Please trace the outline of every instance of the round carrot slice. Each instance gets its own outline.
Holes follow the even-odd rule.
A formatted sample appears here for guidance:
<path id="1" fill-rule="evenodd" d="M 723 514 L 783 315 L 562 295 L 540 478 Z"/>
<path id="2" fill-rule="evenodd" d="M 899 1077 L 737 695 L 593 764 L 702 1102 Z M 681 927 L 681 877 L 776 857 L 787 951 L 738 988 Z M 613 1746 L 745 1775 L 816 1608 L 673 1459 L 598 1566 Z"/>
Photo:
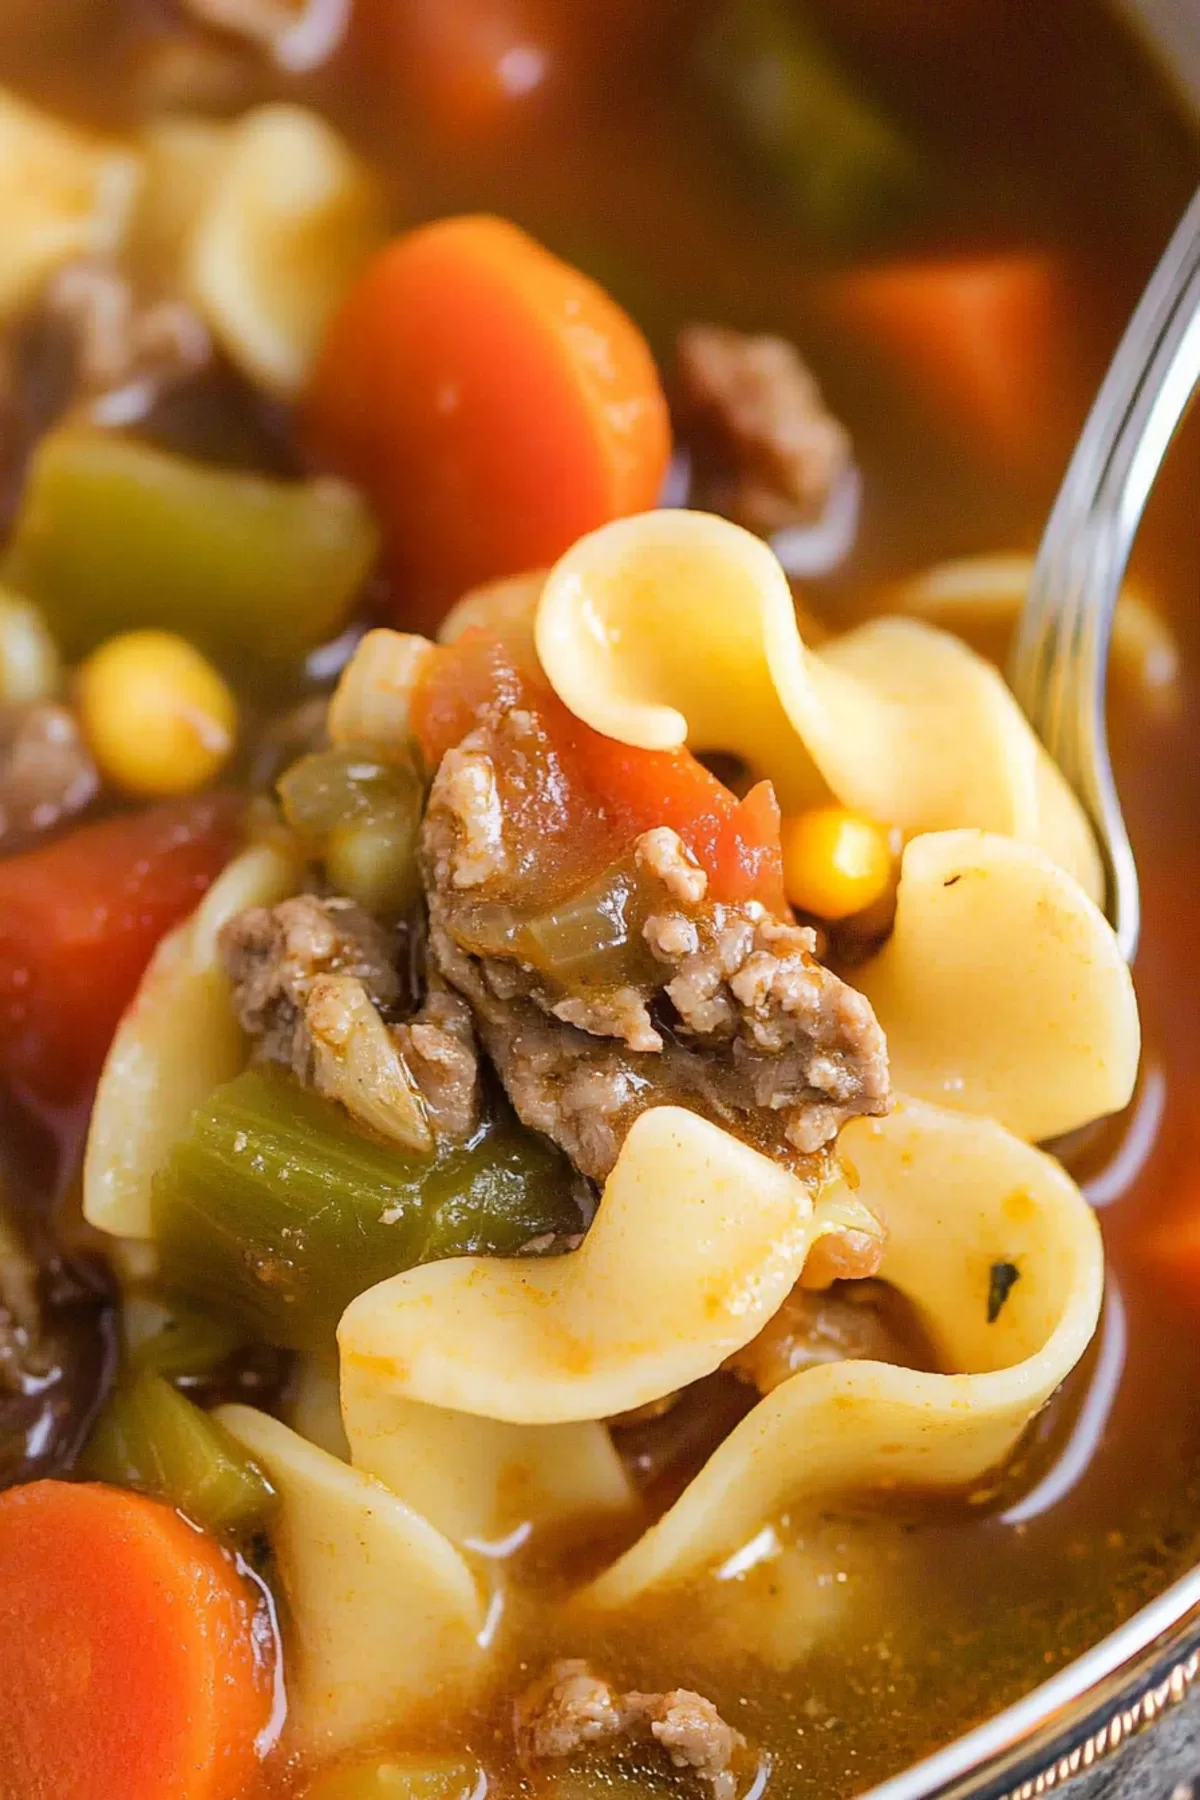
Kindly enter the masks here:
<path id="1" fill-rule="evenodd" d="M 0 1794 L 26 1800 L 234 1800 L 247 1792 L 256 1763 L 255 1741 L 270 1712 L 269 1674 L 255 1634 L 256 1595 L 221 1548 L 164 1504 L 110 1487 L 47 1481 L 5 1491 L 0 1502 Z"/>
<path id="2" fill-rule="evenodd" d="M 402 237 L 377 257 L 353 287 L 325 339 L 306 403 L 309 438 L 316 453 L 365 489 L 379 513 L 398 597 L 398 622 L 419 626 L 434 623 L 447 604 L 475 583 L 551 564 L 580 535 L 610 520 L 655 505 L 669 459 L 670 433 L 666 404 L 649 349 L 637 326 L 595 283 L 498 217 L 470 216 L 443 220 Z"/>

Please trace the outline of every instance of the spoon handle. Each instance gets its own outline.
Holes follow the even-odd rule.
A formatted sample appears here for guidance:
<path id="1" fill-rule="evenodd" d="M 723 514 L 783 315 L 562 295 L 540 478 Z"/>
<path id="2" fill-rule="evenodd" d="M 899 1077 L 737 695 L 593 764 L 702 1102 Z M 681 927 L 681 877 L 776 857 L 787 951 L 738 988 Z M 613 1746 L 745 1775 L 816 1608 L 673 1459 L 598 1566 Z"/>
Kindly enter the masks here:
<path id="1" fill-rule="evenodd" d="M 1009 679 L 1019 702 L 1088 813 L 1098 835 L 1108 875 L 1108 912 L 1127 960 L 1137 947 L 1140 911 L 1136 868 L 1113 782 L 1105 725 L 1106 673 L 1113 617 L 1126 566 L 1145 506 L 1170 443 L 1200 379 L 1200 192 L 1196 193 L 1140 300 L 1105 378 L 1069 466 L 1042 540 L 1013 649 Z"/>

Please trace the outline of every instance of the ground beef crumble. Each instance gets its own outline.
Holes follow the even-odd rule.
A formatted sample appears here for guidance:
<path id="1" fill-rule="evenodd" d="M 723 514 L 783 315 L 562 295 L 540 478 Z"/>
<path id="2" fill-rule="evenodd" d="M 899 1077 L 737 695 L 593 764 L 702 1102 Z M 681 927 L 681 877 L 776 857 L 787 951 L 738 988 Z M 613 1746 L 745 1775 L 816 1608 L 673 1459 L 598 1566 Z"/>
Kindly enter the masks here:
<path id="1" fill-rule="evenodd" d="M 825 1363 L 867 1359 L 915 1369 L 936 1370 L 939 1364 L 931 1343 L 910 1303 L 896 1290 L 880 1280 L 850 1280 L 817 1292 L 798 1284 L 761 1332 L 728 1359 L 724 1366 L 765 1395 L 799 1371 Z"/>
<path id="2" fill-rule="evenodd" d="M 866 999 L 817 962 L 812 930 L 774 918 L 755 902 L 726 907 L 707 900 L 707 878 L 671 830 L 645 832 L 634 848 L 633 863 L 644 904 L 639 943 L 630 947 L 631 979 L 566 993 L 514 951 L 479 953 L 479 892 L 474 878 L 481 834 L 501 860 L 508 854 L 495 825 L 497 786 L 494 773 L 479 773 L 488 760 L 489 732 L 507 729 L 503 718 L 465 740 L 462 758 L 446 757 L 435 779 L 422 833 L 422 865 L 430 918 L 430 957 L 445 979 L 470 1002 L 481 1038 L 522 1121 L 557 1141 L 584 1174 L 599 1181 L 608 1175 L 633 1118 L 651 1105 L 673 1102 L 692 1107 L 763 1148 L 794 1161 L 820 1152 L 850 1116 L 886 1111 L 889 1095 L 885 1041 Z M 518 925 L 492 882 L 485 915 L 494 944 L 519 943 Z M 466 757 L 475 775 L 468 785 L 458 775 Z M 477 805 L 487 808 L 484 827 L 474 813 Z"/>
<path id="3" fill-rule="evenodd" d="M 617 1752 L 623 1747 L 649 1743 L 661 1745 L 676 1768 L 690 1770 L 710 1786 L 714 1800 L 733 1800 L 737 1792 L 739 1766 L 747 1760 L 745 1738 L 723 1720 L 714 1705 L 702 1695 L 682 1688 L 666 1693 L 618 1692 L 580 1659 L 559 1660 L 518 1699 L 514 1711 L 514 1729 L 519 1760 L 528 1769 L 544 1761 L 570 1758 L 586 1752 Z"/>
<path id="4" fill-rule="evenodd" d="M 792 343 L 777 337 L 749 335 L 723 328 L 695 324 L 680 333 L 677 348 L 677 378 L 681 423 L 693 450 L 696 502 L 764 535 L 819 519 L 851 463 L 851 445 L 845 429 L 827 410 L 816 382 Z"/>
<path id="5" fill-rule="evenodd" d="M 32 839 L 80 815 L 99 793 L 100 779 L 72 710 L 54 702 L 33 702 L 0 708 L 0 850 L 6 853 L 26 846 Z"/>
<path id="6" fill-rule="evenodd" d="M 401 989 L 388 934 L 351 900 L 301 894 L 270 907 L 245 909 L 223 927 L 220 940 L 221 953 L 232 984 L 239 1023 L 254 1040 L 259 1057 L 285 1065 L 304 1081 L 311 1076 L 312 1043 L 306 1019 L 306 1004 L 315 981 L 322 975 L 345 974 L 361 981 L 375 1005 L 393 1002 Z"/>
<path id="7" fill-rule="evenodd" d="M 472 1135 L 481 1116 L 478 1059 L 470 1008 L 434 974 L 420 1010 L 402 1024 L 385 1026 L 382 1013 L 399 1002 L 402 987 L 392 937 L 350 899 L 302 894 L 270 908 L 249 908 L 228 922 L 221 932 L 221 952 L 233 989 L 235 1010 L 260 1059 L 281 1063 L 300 1079 L 339 1100 L 347 1099 L 343 1086 L 321 1073 L 328 1066 L 320 1053 L 329 1040 L 328 1012 L 345 1018 L 345 1030 L 354 1030 L 356 1016 L 370 1026 L 394 1067 L 401 1057 L 405 1079 L 416 1089 L 429 1129 L 438 1137 L 456 1141 Z"/>

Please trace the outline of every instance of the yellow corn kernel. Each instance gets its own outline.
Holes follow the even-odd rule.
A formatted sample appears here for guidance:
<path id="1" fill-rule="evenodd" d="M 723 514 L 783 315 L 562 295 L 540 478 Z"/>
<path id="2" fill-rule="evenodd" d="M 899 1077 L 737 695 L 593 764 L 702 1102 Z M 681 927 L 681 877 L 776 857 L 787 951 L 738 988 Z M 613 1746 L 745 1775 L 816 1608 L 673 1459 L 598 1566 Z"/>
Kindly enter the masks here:
<path id="1" fill-rule="evenodd" d="M 893 861 L 886 831 L 866 817 L 839 806 L 819 807 L 784 820 L 781 829 L 785 891 L 792 906 L 830 922 L 845 919 L 878 902 L 885 893 L 892 878 Z"/>
<path id="2" fill-rule="evenodd" d="M 164 631 L 141 630 L 109 638 L 84 662 L 78 677 L 77 702 L 84 731 L 100 771 L 118 789 L 141 796 L 172 796 L 194 791 L 215 777 L 228 759 L 236 737 L 237 708 L 233 693 L 213 666 L 184 638 Z"/>

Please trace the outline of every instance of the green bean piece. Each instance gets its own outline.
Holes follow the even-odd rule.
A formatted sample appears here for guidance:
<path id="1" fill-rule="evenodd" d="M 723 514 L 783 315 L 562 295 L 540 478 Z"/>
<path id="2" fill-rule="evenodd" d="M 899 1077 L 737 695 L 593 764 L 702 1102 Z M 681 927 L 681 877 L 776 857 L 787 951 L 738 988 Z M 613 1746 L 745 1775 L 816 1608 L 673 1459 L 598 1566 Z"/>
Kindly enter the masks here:
<path id="1" fill-rule="evenodd" d="M 271 1484 L 225 1429 L 155 1372 L 144 1368 L 119 1385 L 100 1415 L 81 1459 L 80 1471 L 88 1477 L 166 1499 L 196 1524 L 217 1534 L 243 1535 L 255 1529 L 271 1510 L 275 1497 Z"/>
<path id="2" fill-rule="evenodd" d="M 425 789 L 414 764 L 351 749 L 334 749 L 303 756 L 286 771 L 277 784 L 286 820 L 323 857 L 332 885 L 376 916 L 394 918 L 410 910 L 421 895 L 416 853 Z"/>
<path id="3" fill-rule="evenodd" d="M 375 559 L 379 536 L 365 503 L 355 490 L 332 477 L 293 482 L 204 465 L 118 435 L 81 427 L 65 427 L 45 437 L 31 463 L 25 495 L 3 571 L 5 579 L 40 607 L 66 655 L 79 655 L 116 631 L 143 626 L 174 628 L 220 655 L 242 651 L 267 661 L 290 660 L 330 637 L 340 626 Z"/>
<path id="4" fill-rule="evenodd" d="M 383 1760 L 376 1759 L 333 1770 L 318 1778 L 304 1793 L 304 1800 L 467 1800 L 481 1788 L 481 1770 L 477 1764 L 459 1756 L 431 1753 L 394 1754 Z"/>
<path id="5" fill-rule="evenodd" d="M 914 149 L 849 80 L 799 5 L 784 5 L 781 0 L 721 0 L 698 44 L 698 71 L 762 170 L 773 176 L 777 199 L 820 241 L 838 243 L 856 239 L 911 209 L 921 191 L 922 165 Z"/>
<path id="6" fill-rule="evenodd" d="M 388 1276 L 432 1259 L 465 1254 L 513 1255 L 535 1239 L 579 1231 L 584 1224 L 569 1167 L 557 1151 L 507 1119 L 490 1124 L 470 1144 L 440 1148 L 433 1157 L 405 1154 L 356 1130 L 341 1109 L 272 1067 L 253 1067 L 216 1091 L 197 1112 L 155 1183 L 154 1220 L 164 1282 L 263 1342 L 312 1352 L 326 1349 L 342 1313 L 354 1296 Z"/>

